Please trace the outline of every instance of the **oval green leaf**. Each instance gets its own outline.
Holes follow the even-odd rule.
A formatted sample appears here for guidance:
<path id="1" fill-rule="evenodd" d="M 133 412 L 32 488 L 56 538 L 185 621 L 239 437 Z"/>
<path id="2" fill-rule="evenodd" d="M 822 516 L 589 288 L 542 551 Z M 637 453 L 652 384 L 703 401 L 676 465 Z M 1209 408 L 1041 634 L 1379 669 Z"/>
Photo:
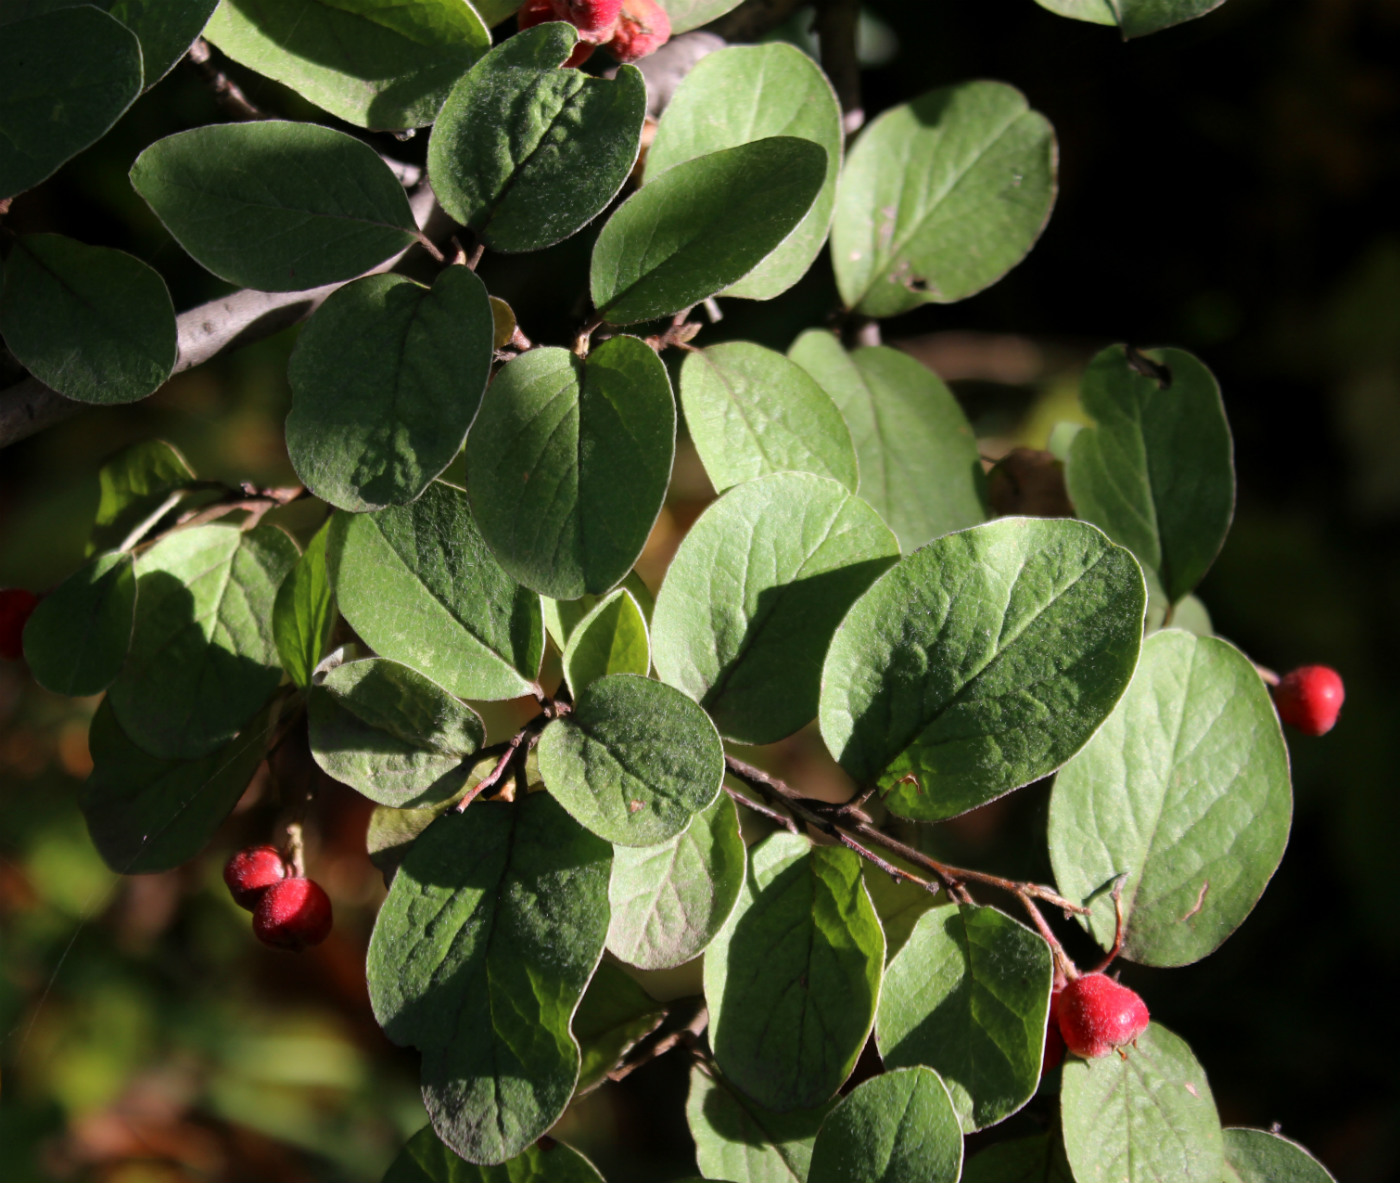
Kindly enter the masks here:
<path id="1" fill-rule="evenodd" d="M 602 1177 L 588 1160 L 569 1146 L 551 1139 L 546 1143 L 534 1143 L 514 1157 L 496 1166 L 481 1166 L 466 1162 L 445 1145 L 429 1124 L 410 1139 L 384 1175 L 382 1183 L 603 1183 Z"/>
<path id="2" fill-rule="evenodd" d="M 831 477 L 854 491 L 858 480 L 857 462 L 849 430 L 829 395 L 803 369 L 780 354 L 749 342 L 730 342 L 688 353 L 680 371 L 680 395 L 686 423 L 712 484 L 718 492 L 747 480 L 782 471 L 803 471 Z"/>
<path id="3" fill-rule="evenodd" d="M 482 539 L 462 490 L 435 481 L 415 503 L 370 514 L 335 514 L 326 551 L 339 607 L 356 632 L 379 654 L 415 667 L 458 697 L 495 701 L 531 693 L 543 652 L 543 623 L 539 597 L 518 586 L 504 571 Z"/>
<path id="4" fill-rule="evenodd" d="M 472 756 L 485 740 L 485 727 L 477 714 L 422 674 L 400 663 L 374 658 L 337 665 L 308 695 L 309 746 L 314 759 L 326 773 L 377 803 L 397 808 L 417 808 L 457 794 L 465 783 Z"/>
<path id="5" fill-rule="evenodd" d="M 572 1032 L 581 1050 L 581 1066 L 576 1095 L 586 1092 L 604 1080 L 630 1048 L 657 1028 L 666 1016 L 666 1008 L 655 1000 L 623 970 L 605 960 L 599 964 L 572 1020 Z"/>
<path id="6" fill-rule="evenodd" d="M 999 1142 L 982 1150 L 967 1161 L 961 1183 L 1075 1183 L 1063 1149 L 1062 1139 L 1057 1128 L 1048 1134 Z"/>
<path id="7" fill-rule="evenodd" d="M 286 423 L 287 452 L 302 481 L 318 497 L 340 508 L 361 512 L 414 501 L 460 452 L 484 391 L 493 355 L 493 320 L 485 286 L 467 266 L 450 266 L 440 273 L 430 289 L 398 275 L 370 275 L 337 289 L 317 311 L 300 335 L 287 368 L 294 401 Z"/>
<path id="8" fill-rule="evenodd" d="M 787 238 L 748 275 L 719 294 L 765 300 L 783 293 L 805 274 L 825 242 L 833 212 L 844 143 L 840 106 L 831 85 L 813 59 L 789 43 L 774 42 L 762 45 L 729 47 L 706 55 L 683 79 L 664 111 L 647 154 L 645 181 L 649 183 L 677 164 L 708 153 L 769 136 L 796 136 L 816 143 L 827 152 L 827 168 L 822 188 L 807 214 Z"/>
<path id="9" fill-rule="evenodd" d="M 217 5 L 218 0 L 7 0 L 3 6 L 4 19 L 16 19 L 41 12 L 90 4 L 120 21 L 140 42 L 144 72 L 144 89 L 149 90 L 185 55 L 191 44 L 200 34 Z"/>
<path id="10" fill-rule="evenodd" d="M 613 324 L 629 324 L 671 315 L 714 295 L 748 274 L 780 244 L 806 216 L 825 182 L 827 152 L 810 140 L 777 135 L 680 162 L 631 197 L 609 218 L 594 246 L 590 279 L 593 302 L 601 315 Z"/>
<path id="11" fill-rule="evenodd" d="M 191 761 L 166 760 L 150 755 L 135 744 L 121 728 L 108 701 L 101 704 L 92 720 L 88 741 L 94 767 L 78 798 L 93 844 L 109 867 L 122 874 L 156 873 L 178 867 L 199 854 L 246 790 L 265 754 L 277 723 L 274 712 L 262 712 L 235 738 L 211 754 Z"/>
<path id="12" fill-rule="evenodd" d="M 127 447 L 100 468 L 98 474 L 99 496 L 89 551 L 116 548 L 124 542 L 131 530 L 150 520 L 172 496 L 195 479 L 195 475 L 180 452 L 164 440 L 150 439 Z"/>
<path id="13" fill-rule="evenodd" d="M 857 601 L 835 633 L 823 666 L 819 718 L 823 740 L 848 772 L 861 784 L 877 783 L 889 791 L 884 801 L 895 813 L 921 821 L 955 816 L 1053 771 L 1083 746 L 1111 711 L 1130 681 L 1141 643 L 1146 592 L 1133 556 L 1086 523 L 1069 520 L 1006 518 L 937 539 L 894 565 Z"/>
<path id="14" fill-rule="evenodd" d="M 886 936 L 886 967 L 909 940 L 919 919 L 939 902 L 937 891 L 932 891 L 918 883 L 902 878 L 897 879 L 877 867 L 874 863 L 866 862 L 862 869 L 866 888 Z M 885 857 L 894 865 L 913 871 L 912 865 L 886 852 Z"/>
<path id="15" fill-rule="evenodd" d="M 273 631 L 282 665 L 295 684 L 305 690 L 311 683 L 312 675 L 324 654 L 336 616 L 326 557 L 329 526 L 328 521 L 316 533 L 293 569 L 284 580 L 278 591 L 273 612 Z"/>
<path id="16" fill-rule="evenodd" d="M 681 693 L 658 682 L 632 674 L 614 674 L 594 682 L 584 690 L 571 713 L 548 724 L 538 746 L 540 769 L 547 787 L 582 825 L 611 842 L 631 846 L 649 846 L 672 839 L 689 825 L 695 814 L 709 806 L 720 791 L 725 768 L 722 742 L 705 712 Z"/>
<path id="17" fill-rule="evenodd" d="M 281 120 L 203 126 L 158 140 L 138 156 L 130 172 L 132 183 L 180 245 L 209 272 L 236 285 L 268 291 L 296 291 L 354 278 L 408 247 L 416 239 L 417 227 L 404 190 L 392 171 L 367 144 L 327 127 Z"/>
<path id="18" fill-rule="evenodd" d="M 1103 948 L 1112 945 L 1116 917 L 1109 891 L 1115 878 L 1124 873 L 1125 957 L 1151 965 L 1172 966 L 1196 962 L 1220 946 L 1252 910 L 1281 860 L 1288 837 L 1292 808 L 1287 750 L 1270 696 L 1250 660 L 1225 641 L 1167 629 L 1148 638 L 1129 689 L 1097 735 L 1061 770 L 1052 793 L 1048 829 L 1052 861 L 1061 893 L 1092 906 L 1089 926 Z"/>
<path id="19" fill-rule="evenodd" d="M 1181 601 L 1206 573 L 1221 548 L 1233 516 L 1235 489 L 1232 440 L 1218 385 L 1210 371 L 1190 353 L 1176 349 L 1154 350 L 1148 359 L 1116 345 L 1095 356 L 1084 376 L 1080 401 L 1097 425 L 1078 431 L 1071 444 L 1065 473 L 1066 487 L 1079 515 L 1099 526 L 1118 543 L 1131 549 L 1145 568 L 1156 573 L 1170 601 Z"/>
<path id="20" fill-rule="evenodd" d="M 697 1162 L 705 1178 L 729 1180 L 733 1183 L 806 1183 L 815 1137 L 832 1104 L 779 1112 L 762 1107 L 714 1071 L 696 1066 L 692 1068 L 686 1110 L 687 1121 L 696 1147 Z"/>
<path id="21" fill-rule="evenodd" d="M 1206 1075 L 1183 1040 L 1154 1022 L 1123 1055 L 1109 1054 L 1090 1061 L 1068 1056 L 1062 1069 L 1061 1116 L 1066 1152 L 1076 1183 L 1155 1183 L 1169 1179 L 1177 1183 L 1218 1183 L 1225 1175 L 1219 1119 Z"/>
<path id="22" fill-rule="evenodd" d="M 947 1088 L 936 1072 L 921 1066 L 887 1071 L 863 1083 L 846 1096 L 825 1119 L 814 1145 L 808 1183 L 957 1183 L 963 1163 L 963 1134 Z"/>
<path id="23" fill-rule="evenodd" d="M 608 591 L 633 567 L 659 514 L 669 482 L 675 444 L 676 411 L 665 367 L 655 352 L 638 338 L 620 335 L 603 343 L 583 361 L 561 348 L 532 349 L 509 362 L 492 380 L 467 443 L 468 493 L 482 534 L 512 577 L 547 596 L 567 600 Z"/>
<path id="24" fill-rule="evenodd" d="M 132 641 L 137 591 L 133 562 L 129 554 L 117 552 L 98 555 L 46 596 L 37 604 L 26 625 L 23 636 L 24 654 L 36 682 L 49 691 L 74 697 L 101 693 L 119 675 Z"/>
<path id="25" fill-rule="evenodd" d="M 936 537 L 983 522 L 988 518 L 985 483 L 978 445 L 964 412 L 940 377 L 909 355 L 888 347 L 863 347 L 848 354 L 832 333 L 812 329 L 798 338 L 788 356 L 809 373 L 832 398 L 849 429 L 860 469 L 857 490 L 895 533 L 905 554 Z"/>
<path id="26" fill-rule="evenodd" d="M 1015 88 L 999 82 L 975 81 L 936 90 L 886 112 L 864 128 L 841 175 L 831 238 L 832 256 L 840 295 L 848 307 L 870 316 L 889 317 L 930 302 L 949 303 L 967 298 L 997 281 L 1025 257 L 1047 223 L 1055 193 L 1056 146 L 1052 127 Z"/>
<path id="27" fill-rule="evenodd" d="M 1223 1132 L 1225 1163 L 1224 1183 L 1277 1183 L 1283 1179 L 1293 1183 L 1336 1183 L 1333 1175 L 1302 1146 L 1278 1134 L 1263 1130 L 1244 1128 L 1226 1128 Z"/>
<path id="28" fill-rule="evenodd" d="M 574 29 L 559 20 L 518 32 L 493 49 L 457 82 L 433 128 L 428 155 L 429 179 L 441 204 L 450 217 L 475 229 L 489 248 L 507 253 L 540 250 L 572 235 L 603 211 L 621 189 L 636 161 L 646 109 L 646 87 L 640 70 L 623 65 L 612 80 L 560 67 L 577 43 Z"/>
<path id="29" fill-rule="evenodd" d="M 870 507 L 832 479 L 803 473 L 781 473 L 737 486 L 704 511 L 680 545 L 658 596 L 653 629 L 655 660 L 659 676 L 701 703 L 725 737 L 752 744 L 774 743 L 808 723 L 817 712 L 822 657 L 828 641 L 849 608 L 898 554 L 897 541 Z"/>
<path id="30" fill-rule="evenodd" d="M 1223 4 L 1226 0 L 1035 0 L 1044 8 L 1063 16 L 1092 23 L 1120 26 L 1125 39 L 1149 34 L 1205 15 Z"/>
<path id="31" fill-rule="evenodd" d="M 124 252 L 104 247 L 92 247 L 58 234 L 19 236 L 6 262 L 3 287 L 0 291 L 0 332 L 17 359 L 36 377 L 65 396 L 87 404 L 112 405 L 137 401 L 153 393 L 171 375 L 178 355 L 175 311 L 164 281 L 151 267 Z"/>
<path id="32" fill-rule="evenodd" d="M 88 5 L 44 13 L 5 25 L 0 42 L 0 201 L 32 188 L 53 174 L 64 163 L 103 136 L 141 92 L 143 80 L 142 49 L 136 37 L 119 21 Z"/>
<path id="33" fill-rule="evenodd" d="M 572 633 L 563 652 L 562 660 L 566 679 L 575 699 L 592 682 L 613 673 L 648 674 L 651 665 L 650 646 L 646 621 L 641 609 L 629 591 L 620 587 L 599 601 Z"/>
<path id="34" fill-rule="evenodd" d="M 947 1088 L 963 1130 L 969 1133 L 997 1123 L 1023 1106 L 1035 1093 L 1039 1084 L 1053 973 L 1051 951 L 1043 939 L 994 908 L 952 905 L 934 908 L 920 918 L 906 944 L 888 966 L 876 1021 L 876 1040 L 886 1068 L 923 1065 L 936 1069 Z"/>
<path id="35" fill-rule="evenodd" d="M 438 1137 L 468 1162 L 499 1164 L 521 1153 L 554 1123 L 567 1105 L 579 1074 L 580 1052 L 569 1030 L 570 1020 L 601 955 L 608 923 L 607 888 L 611 848 L 576 824 L 548 793 L 533 793 L 513 804 L 477 800 L 466 811 L 445 813 L 414 842 L 379 913 L 368 949 L 368 981 L 374 1014 L 392 1041 L 421 1049 L 424 1100 Z"/>
<path id="36" fill-rule="evenodd" d="M 330 113 L 360 127 L 393 131 L 432 124 L 456 80 L 490 47 L 490 34 L 472 6 L 459 0 L 251 0 L 224 0 L 206 27 L 205 36 L 235 61 L 283 84 Z"/>
<path id="37" fill-rule="evenodd" d="M 585 595 L 573 600 L 558 600 L 543 596 L 546 630 L 562 654 L 576 628 L 602 599 L 603 595 Z M 642 612 L 649 628 L 654 606 L 654 597 L 634 569 L 627 574 L 620 586 L 629 592 Z"/>
<path id="38" fill-rule="evenodd" d="M 884 962 L 884 937 L 862 882 L 859 858 L 842 847 L 813 847 L 805 837 L 777 832 L 755 847 L 739 904 L 707 952 L 704 964 L 704 989 L 711 1020 L 710 1039 L 718 1065 L 728 1079 L 761 1105 L 775 1110 L 810 1109 L 830 1099 L 848 1077 L 871 1030 Z"/>
<path id="39" fill-rule="evenodd" d="M 661 7 L 665 9 L 670 17 L 673 36 L 697 28 L 714 20 L 738 6 L 743 0 L 659 0 Z"/>
<path id="40" fill-rule="evenodd" d="M 645 847 L 615 846 L 609 893 L 611 916 L 607 945 L 610 952 L 624 962 L 650 971 L 678 966 L 704 952 L 732 913 L 745 878 L 747 858 L 734 803 L 723 793 L 680 834 L 664 843 Z"/>
<path id="41" fill-rule="evenodd" d="M 234 526 L 217 524 L 181 530 L 169 535 L 136 560 L 137 605 L 130 655 L 107 695 L 122 730 L 144 751 L 164 759 L 193 759 L 210 753 L 238 734 L 277 686 L 282 674 L 271 622 L 277 590 L 298 559 L 297 547 L 283 531 L 265 524 L 246 532 Z"/>

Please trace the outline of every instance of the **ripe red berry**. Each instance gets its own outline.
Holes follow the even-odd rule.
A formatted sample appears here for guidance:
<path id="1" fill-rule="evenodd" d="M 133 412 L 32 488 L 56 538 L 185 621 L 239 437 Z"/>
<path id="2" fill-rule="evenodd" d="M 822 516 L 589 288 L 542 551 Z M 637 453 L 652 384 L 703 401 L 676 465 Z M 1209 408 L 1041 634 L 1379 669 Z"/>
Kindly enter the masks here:
<path id="1" fill-rule="evenodd" d="M 653 0 L 624 0 L 615 33 L 608 45 L 609 52 L 622 63 L 634 62 L 656 51 L 671 37 L 671 26 L 668 14 Z"/>
<path id="2" fill-rule="evenodd" d="M 613 37 L 623 5 L 623 0 L 553 0 L 561 18 L 573 24 L 582 39 L 597 44 L 605 44 Z"/>
<path id="3" fill-rule="evenodd" d="M 224 867 L 224 879 L 235 901 L 242 907 L 252 912 L 267 888 L 284 879 L 287 872 L 281 853 L 273 846 L 264 845 L 246 848 L 234 854 Z"/>
<path id="4" fill-rule="evenodd" d="M 1150 1016 L 1145 1004 L 1135 992 L 1101 973 L 1084 974 L 1070 982 L 1061 994 L 1056 1012 L 1061 1034 L 1068 1051 L 1085 1058 L 1096 1058 L 1134 1041 L 1148 1027 Z"/>
<path id="5" fill-rule="evenodd" d="M 23 655 L 23 634 L 26 623 L 40 599 L 35 593 L 23 588 L 0 589 L 0 658 L 17 662 Z"/>
<path id="6" fill-rule="evenodd" d="M 1063 988 L 1052 991 L 1048 1017 L 1041 1072 L 1042 1077 L 1055 1068 L 1061 1063 L 1065 1049 L 1065 1042 L 1059 1029 L 1058 1010 Z"/>
<path id="7" fill-rule="evenodd" d="M 551 21 L 571 21 L 565 10 L 564 0 L 527 0 L 517 12 L 518 28 L 522 30 Z M 561 64 L 561 68 L 576 68 L 588 60 L 596 47 L 593 38 L 585 39 L 580 29 L 580 39 L 567 59 Z M 605 36 L 600 41 L 608 40 Z"/>
<path id="8" fill-rule="evenodd" d="M 1285 675 L 1273 689 L 1273 697 L 1281 720 L 1309 736 L 1320 736 L 1330 731 L 1335 724 L 1345 697 L 1344 685 L 1338 673 L 1327 666 L 1311 665 L 1298 668 Z"/>
<path id="9" fill-rule="evenodd" d="M 255 935 L 268 946 L 297 950 L 321 943 L 328 935 L 332 926 L 332 909 L 330 899 L 319 885 L 307 878 L 294 877 L 281 880 L 265 890 L 254 911 L 253 926 Z"/>

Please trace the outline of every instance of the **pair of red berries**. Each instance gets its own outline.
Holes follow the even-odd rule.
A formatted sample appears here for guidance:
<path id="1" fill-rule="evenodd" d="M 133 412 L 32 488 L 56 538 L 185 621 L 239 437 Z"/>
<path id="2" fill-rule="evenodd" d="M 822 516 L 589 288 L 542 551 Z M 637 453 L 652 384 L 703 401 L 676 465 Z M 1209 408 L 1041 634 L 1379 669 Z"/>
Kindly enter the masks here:
<path id="1" fill-rule="evenodd" d="M 282 855 L 275 847 L 264 845 L 244 849 L 233 855 L 224 868 L 224 879 L 237 904 L 253 913 L 254 934 L 264 943 L 273 947 L 298 950 L 321 943 L 333 927 L 331 902 L 323 889 L 312 880 L 290 874 Z"/>
<path id="2" fill-rule="evenodd" d="M 1149 1013 L 1141 998 L 1135 992 L 1102 973 L 1083 974 L 1052 993 L 1041 1075 L 1059 1065 L 1066 1049 L 1084 1059 L 1096 1058 L 1134 1042 L 1150 1024 Z"/>
<path id="3" fill-rule="evenodd" d="M 652 53 L 669 39 L 671 32 L 669 15 L 655 0 L 527 0 L 518 11 L 517 20 L 520 30 L 551 21 L 565 21 L 575 26 L 579 36 L 579 44 L 563 65 L 576 68 L 589 58 L 598 45 L 606 46 L 613 57 L 624 63 L 634 62 Z"/>

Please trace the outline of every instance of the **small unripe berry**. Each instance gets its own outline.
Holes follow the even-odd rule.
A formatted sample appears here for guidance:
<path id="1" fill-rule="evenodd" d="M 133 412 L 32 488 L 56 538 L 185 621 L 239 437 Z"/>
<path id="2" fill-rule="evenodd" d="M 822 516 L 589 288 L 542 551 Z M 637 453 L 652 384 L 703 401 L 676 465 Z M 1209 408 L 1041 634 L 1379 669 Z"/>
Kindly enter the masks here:
<path id="1" fill-rule="evenodd" d="M 277 882 L 264 891 L 254 911 L 253 926 L 255 935 L 266 944 L 273 947 L 297 950 L 321 943 L 328 936 L 332 926 L 332 908 L 329 898 L 321 887 L 312 880 L 292 876 Z"/>
<path id="2" fill-rule="evenodd" d="M 1298 668 L 1285 675 L 1273 689 L 1273 697 L 1281 720 L 1309 736 L 1320 736 L 1330 731 L 1335 724 L 1345 697 L 1344 685 L 1338 673 L 1327 666 L 1311 665 Z"/>
<path id="3" fill-rule="evenodd" d="M 263 845 L 246 848 L 234 854 L 223 869 L 224 880 L 236 902 L 245 909 L 253 911 L 262 895 L 269 887 L 285 878 L 287 872 L 281 853 L 273 846 Z"/>
<path id="4" fill-rule="evenodd" d="M 669 40 L 671 33 L 670 17 L 654 0 L 623 0 L 621 11 L 615 34 L 608 44 L 609 51 L 620 62 L 631 63 L 654 52 Z"/>
<path id="5" fill-rule="evenodd" d="M 1101 973 L 1084 974 L 1070 982 L 1061 993 L 1056 1010 L 1061 1035 L 1068 1051 L 1085 1058 L 1096 1058 L 1134 1041 L 1150 1023 L 1149 1013 L 1141 998 L 1133 991 Z"/>
<path id="6" fill-rule="evenodd" d="M 0 658 L 12 661 L 19 661 L 23 655 L 23 634 L 26 623 L 40 599 L 35 593 L 23 588 L 0 589 Z"/>

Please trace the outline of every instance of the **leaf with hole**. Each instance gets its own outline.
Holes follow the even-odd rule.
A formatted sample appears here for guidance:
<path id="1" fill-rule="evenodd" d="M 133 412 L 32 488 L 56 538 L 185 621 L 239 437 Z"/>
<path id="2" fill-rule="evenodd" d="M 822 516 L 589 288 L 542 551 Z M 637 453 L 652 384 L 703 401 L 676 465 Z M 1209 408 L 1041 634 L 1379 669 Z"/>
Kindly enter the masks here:
<path id="1" fill-rule="evenodd" d="M 287 452 L 303 483 L 318 497 L 342 509 L 362 512 L 414 501 L 460 452 L 486 386 L 493 355 L 493 319 L 485 286 L 466 266 L 453 266 L 441 271 L 430 288 L 398 275 L 368 275 L 333 292 L 301 332 L 287 368 L 294 401 L 286 422 Z"/>
<path id="2" fill-rule="evenodd" d="M 452 219 L 474 228 L 487 248 L 504 252 L 538 251 L 574 234 L 604 210 L 624 184 L 637 159 L 646 106 L 646 87 L 640 70 L 623 65 L 611 79 L 559 67 L 573 49 L 578 37 L 569 24 L 553 21 L 524 30 L 494 48 L 456 83 L 433 127 L 428 154 L 429 178 L 440 203 Z"/>
<path id="3" fill-rule="evenodd" d="M 890 317 L 930 302 L 949 303 L 964 299 L 996 282 L 1024 258 L 1046 225 L 1055 196 L 1056 147 L 1053 129 L 1016 89 L 1001 82 L 973 81 L 928 92 L 912 102 L 889 109 L 865 127 L 849 156 L 838 190 L 830 244 L 838 288 L 847 307 L 872 317 Z"/>
<path id="4" fill-rule="evenodd" d="M 724 736 L 744 743 L 769 744 L 796 731 L 816 715 L 823 649 L 849 608 L 898 554 L 897 542 L 872 509 L 833 479 L 802 473 L 781 473 L 736 486 L 705 510 L 683 540 L 659 593 L 653 628 L 654 657 L 660 678 L 699 701 Z"/>
<path id="5" fill-rule="evenodd" d="M 1126 689 L 1139 655 L 1146 598 L 1141 574 L 1131 554 L 1085 523 L 1069 520 L 1006 518 L 936 539 L 890 568 L 852 607 L 833 637 L 823 668 L 819 723 L 826 746 L 858 783 L 880 786 L 891 811 L 918 820 L 940 820 L 966 811 L 1052 772 L 1088 742 Z"/>
<path id="6" fill-rule="evenodd" d="M 1147 964 L 1169 966 L 1193 963 L 1218 948 L 1251 912 L 1283 857 L 1292 812 L 1288 754 L 1271 698 L 1250 660 L 1225 641 L 1167 629 L 1146 639 L 1132 685 L 1097 735 L 1059 772 L 1051 798 L 1047 833 L 1059 891 L 1092 907 L 1089 927 L 1104 949 L 1112 945 L 1116 918 L 1109 892 L 1116 876 L 1124 874 L 1124 956 Z"/>
<path id="7" fill-rule="evenodd" d="M 138 156 L 130 172 L 132 185 L 183 248 L 205 269 L 235 285 L 269 291 L 298 291 L 353 278 L 407 248 L 417 237 L 417 227 L 405 192 L 392 171 L 367 144 L 331 128 L 282 120 L 203 126 L 158 140 Z"/>

